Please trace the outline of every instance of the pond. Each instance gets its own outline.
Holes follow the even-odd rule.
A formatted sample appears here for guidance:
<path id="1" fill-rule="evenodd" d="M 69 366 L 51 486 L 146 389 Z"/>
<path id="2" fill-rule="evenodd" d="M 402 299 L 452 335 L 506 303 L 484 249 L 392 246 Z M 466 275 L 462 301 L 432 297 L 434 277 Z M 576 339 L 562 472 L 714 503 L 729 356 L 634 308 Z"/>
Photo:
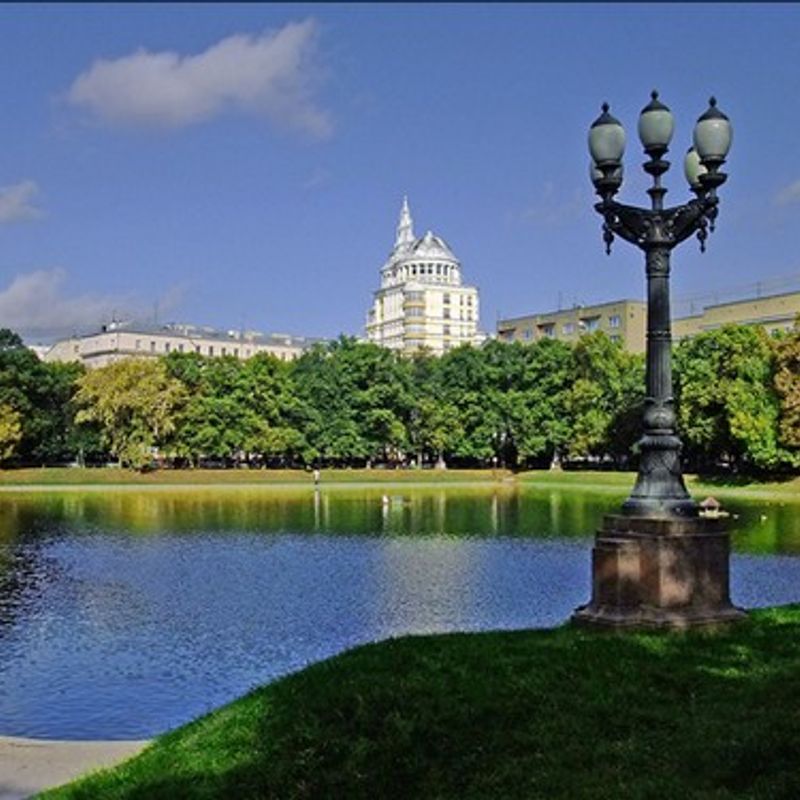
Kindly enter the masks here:
<path id="1" fill-rule="evenodd" d="M 507 486 L 476 485 L 439 487 L 265 488 L 185 489 L 172 487 L 1 493 L 0 498 L 0 734 L 49 738 L 142 738 L 161 733 L 240 695 L 255 686 L 355 645 L 404 634 L 549 626 L 563 622 L 588 596 L 591 537 L 603 514 L 615 511 L 623 495 Z M 748 607 L 800 601 L 800 504 L 737 501 L 726 504 L 736 515 L 731 590 L 735 603 Z"/>

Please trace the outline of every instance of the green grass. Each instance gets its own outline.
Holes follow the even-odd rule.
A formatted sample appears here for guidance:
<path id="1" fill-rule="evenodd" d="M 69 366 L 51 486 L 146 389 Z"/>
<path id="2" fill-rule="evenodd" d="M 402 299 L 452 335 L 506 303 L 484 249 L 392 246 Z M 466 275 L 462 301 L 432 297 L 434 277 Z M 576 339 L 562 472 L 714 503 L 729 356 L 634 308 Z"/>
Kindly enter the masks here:
<path id="1" fill-rule="evenodd" d="M 370 798 L 494 798 L 618 800 L 622 798 L 755 798 L 796 800 L 800 795 L 800 605 L 756 612 L 738 627 L 715 633 L 613 635 L 571 628 L 403 638 L 359 648 L 284 678 L 163 737 L 130 762 L 43 795 L 47 799 L 148 800 L 191 798 Z"/>
<path id="2" fill-rule="evenodd" d="M 757 499 L 781 499 L 800 500 L 800 477 L 787 477 L 781 480 L 762 480 L 739 476 L 724 476 L 717 478 L 693 475 L 686 475 L 687 488 L 695 495 L 736 496 Z M 524 485 L 557 488 L 570 488 L 597 491 L 614 492 L 625 494 L 631 489 L 635 480 L 635 474 L 630 472 L 588 471 L 530 471 L 517 474 L 517 480 Z"/>
<path id="3" fill-rule="evenodd" d="M 313 485 L 313 473 L 305 470 L 192 469 L 151 471 L 143 473 L 115 468 L 93 468 L 83 469 L 54 467 L 7 470 L 0 470 L 0 490 L 5 487 L 30 486 L 58 487 L 62 486 L 123 485 L 149 486 L 196 485 L 246 485 L 301 484 Z M 344 483 L 420 483 L 431 484 L 500 481 L 511 478 L 513 474 L 507 470 L 442 470 L 326 469 L 321 472 L 322 485 Z"/>
<path id="4" fill-rule="evenodd" d="M 83 486 L 210 486 L 247 485 L 262 486 L 296 484 L 314 485 L 311 472 L 300 470 L 163 470 L 144 473 L 110 468 L 84 469 L 56 468 L 0 470 L 0 490 L 19 487 L 46 487 L 53 488 Z M 444 470 L 327 469 L 322 471 L 322 486 L 345 484 L 418 484 L 431 485 L 499 482 L 545 488 L 576 489 L 625 495 L 633 485 L 635 475 L 629 472 L 585 471 L 555 471 L 541 470 L 516 473 L 504 469 Z M 769 481 L 733 477 L 716 479 L 687 476 L 687 485 L 694 494 L 750 497 L 757 499 L 800 499 L 800 477 Z"/>

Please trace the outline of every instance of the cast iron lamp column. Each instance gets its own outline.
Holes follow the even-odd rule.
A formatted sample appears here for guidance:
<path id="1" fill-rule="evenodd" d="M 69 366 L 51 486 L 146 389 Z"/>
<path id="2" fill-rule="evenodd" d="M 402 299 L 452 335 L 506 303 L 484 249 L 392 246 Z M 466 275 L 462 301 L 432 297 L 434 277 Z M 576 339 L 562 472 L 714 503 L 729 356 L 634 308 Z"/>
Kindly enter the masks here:
<path id="1" fill-rule="evenodd" d="M 719 521 L 698 518 L 698 506 L 686 490 L 680 466 L 681 442 L 677 435 L 672 389 L 669 281 L 671 250 L 695 233 L 704 252 L 709 230 L 713 231 L 718 211 L 717 190 L 728 177 L 720 171 L 733 137 L 730 123 L 711 97 L 709 108 L 699 119 L 694 130 L 694 145 L 685 156 L 685 173 L 695 198 L 680 206 L 664 208 L 665 189 L 660 181 L 671 165 L 664 158 L 674 131 L 674 118 L 654 90 L 638 121 L 638 132 L 648 161 L 642 167 L 652 177 L 650 209 L 618 203 L 613 199 L 621 186 L 625 133 L 621 124 L 609 112 L 608 103 L 589 130 L 592 181 L 601 200 L 594 207 L 603 218 L 603 236 L 608 254 L 616 235 L 636 246 L 645 254 L 647 297 L 646 394 L 638 476 L 631 495 L 623 505 L 622 514 L 607 517 L 593 549 L 593 594 L 591 603 L 577 610 L 574 617 L 578 622 L 609 626 L 653 625 L 670 627 L 714 623 L 742 616 L 730 603 L 728 585 L 729 537 Z"/>
<path id="2" fill-rule="evenodd" d="M 648 301 L 647 326 L 646 391 L 643 437 L 640 441 L 640 467 L 635 487 L 623 507 L 623 513 L 638 516 L 697 516 L 698 507 L 685 488 L 680 466 L 681 443 L 675 432 L 676 422 L 672 394 L 671 355 L 671 322 L 669 292 L 670 255 L 673 248 L 696 232 L 704 249 L 708 228 L 716 217 L 718 201 L 716 190 L 727 178 L 719 170 L 731 144 L 731 128 L 727 117 L 718 110 L 714 97 L 695 128 L 695 151 L 689 150 L 687 176 L 697 196 L 685 205 L 665 209 L 663 202 L 667 190 L 661 185 L 661 178 L 671 165 L 664 159 L 674 128 L 673 116 L 654 91 L 650 102 L 642 111 L 637 128 L 648 160 L 642 167 L 652 178 L 650 210 L 621 204 L 613 200 L 622 182 L 621 160 L 624 149 L 624 130 L 603 105 L 603 113 L 590 128 L 589 139 L 594 171 L 593 182 L 601 201 L 594 206 L 604 219 L 604 238 L 608 253 L 615 234 L 638 247 L 645 253 Z"/>

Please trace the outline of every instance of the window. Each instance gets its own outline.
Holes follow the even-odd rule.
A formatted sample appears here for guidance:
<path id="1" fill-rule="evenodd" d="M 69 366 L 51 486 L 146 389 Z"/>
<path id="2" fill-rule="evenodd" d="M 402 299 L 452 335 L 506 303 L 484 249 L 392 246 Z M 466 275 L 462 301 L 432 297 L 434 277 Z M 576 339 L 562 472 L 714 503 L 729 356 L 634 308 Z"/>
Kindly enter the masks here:
<path id="1" fill-rule="evenodd" d="M 450 304 L 450 294 L 448 293 L 444 293 L 443 296 L 443 304 L 448 305 L 446 304 Z"/>
<path id="2" fill-rule="evenodd" d="M 224 356 L 226 355 L 226 347 L 221 347 L 221 355 Z"/>
<path id="3" fill-rule="evenodd" d="M 135 342 L 135 348 L 136 350 L 140 350 L 141 348 L 141 339 L 136 339 Z"/>
<path id="4" fill-rule="evenodd" d="M 619 315 L 613 315 L 609 317 L 609 328 L 619 328 L 621 323 L 621 319 Z"/>
<path id="5" fill-rule="evenodd" d="M 436 267 L 436 275 L 441 275 L 442 273 L 442 266 L 441 264 L 437 264 Z"/>
<path id="6" fill-rule="evenodd" d="M 411 307 L 406 310 L 406 317 L 420 317 L 424 316 L 424 308 L 418 307 Z"/>
<path id="7" fill-rule="evenodd" d="M 450 308 L 446 306 L 443 310 L 443 317 L 446 319 L 450 319 L 451 314 L 450 313 Z"/>
<path id="8" fill-rule="evenodd" d="M 151 341 L 150 344 L 150 350 L 151 352 L 155 352 L 156 350 L 156 343 L 155 341 Z"/>
<path id="9" fill-rule="evenodd" d="M 171 349 L 171 344 L 170 342 L 166 342 L 165 345 L 165 352 L 169 353 Z"/>
<path id="10" fill-rule="evenodd" d="M 531 340 L 533 336 L 533 332 L 531 328 L 526 328 L 523 332 L 523 338 L 526 340 Z"/>
<path id="11" fill-rule="evenodd" d="M 79 353 L 80 348 L 78 344 L 75 344 L 73 347 L 73 352 L 77 354 L 78 353 Z"/>
<path id="12" fill-rule="evenodd" d="M 565 335 L 570 335 L 574 333 L 575 327 L 574 323 L 565 323 L 562 327 L 562 333 Z"/>
<path id="13" fill-rule="evenodd" d="M 448 336 L 451 334 L 451 330 L 450 325 L 443 325 L 443 334 L 444 336 Z"/>
<path id="14" fill-rule="evenodd" d="M 591 332 L 595 331 L 599 329 L 600 316 L 594 317 L 581 319 L 579 323 L 580 330 L 587 332 Z"/>
<path id="15" fill-rule="evenodd" d="M 208 354 L 209 356 L 213 356 L 214 354 L 214 347 L 212 346 L 208 346 Z"/>
<path id="16" fill-rule="evenodd" d="M 611 341 L 616 343 L 620 343 L 621 337 L 617 334 L 612 334 L 610 337 Z"/>
<path id="17" fill-rule="evenodd" d="M 538 326 L 538 330 L 540 335 L 546 337 L 551 338 L 555 337 L 555 323 L 547 323 Z"/>
<path id="18" fill-rule="evenodd" d="M 239 348 L 234 348 L 233 355 L 238 358 L 239 356 Z"/>
<path id="19" fill-rule="evenodd" d="M 179 343 L 178 346 L 178 351 L 182 353 L 184 352 L 184 345 L 183 343 Z"/>
<path id="20" fill-rule="evenodd" d="M 200 355 L 201 349 L 200 345 L 195 345 L 195 352 Z"/>

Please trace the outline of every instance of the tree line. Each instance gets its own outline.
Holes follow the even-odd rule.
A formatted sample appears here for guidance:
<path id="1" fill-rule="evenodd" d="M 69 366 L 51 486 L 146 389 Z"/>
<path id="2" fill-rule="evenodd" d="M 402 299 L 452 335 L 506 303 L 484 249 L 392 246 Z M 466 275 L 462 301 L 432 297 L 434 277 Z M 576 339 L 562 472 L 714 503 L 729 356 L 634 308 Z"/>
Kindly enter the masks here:
<path id="1" fill-rule="evenodd" d="M 117 462 L 139 470 L 159 463 L 174 466 L 438 466 L 533 468 L 554 464 L 635 467 L 644 395 L 644 362 L 602 333 L 587 334 L 572 346 L 549 338 L 529 344 L 490 341 L 481 347 L 461 346 L 439 357 L 423 353 L 410 357 L 347 337 L 316 346 L 291 363 L 262 353 L 248 360 L 174 352 L 158 358 L 126 359 L 88 372 L 81 364 L 42 363 L 11 330 L 0 331 L 0 462 L 4 465 Z M 681 342 L 674 348 L 675 398 L 687 469 L 698 471 L 778 472 L 800 469 L 800 324 L 791 332 L 771 337 L 755 326 L 727 326 Z"/>

